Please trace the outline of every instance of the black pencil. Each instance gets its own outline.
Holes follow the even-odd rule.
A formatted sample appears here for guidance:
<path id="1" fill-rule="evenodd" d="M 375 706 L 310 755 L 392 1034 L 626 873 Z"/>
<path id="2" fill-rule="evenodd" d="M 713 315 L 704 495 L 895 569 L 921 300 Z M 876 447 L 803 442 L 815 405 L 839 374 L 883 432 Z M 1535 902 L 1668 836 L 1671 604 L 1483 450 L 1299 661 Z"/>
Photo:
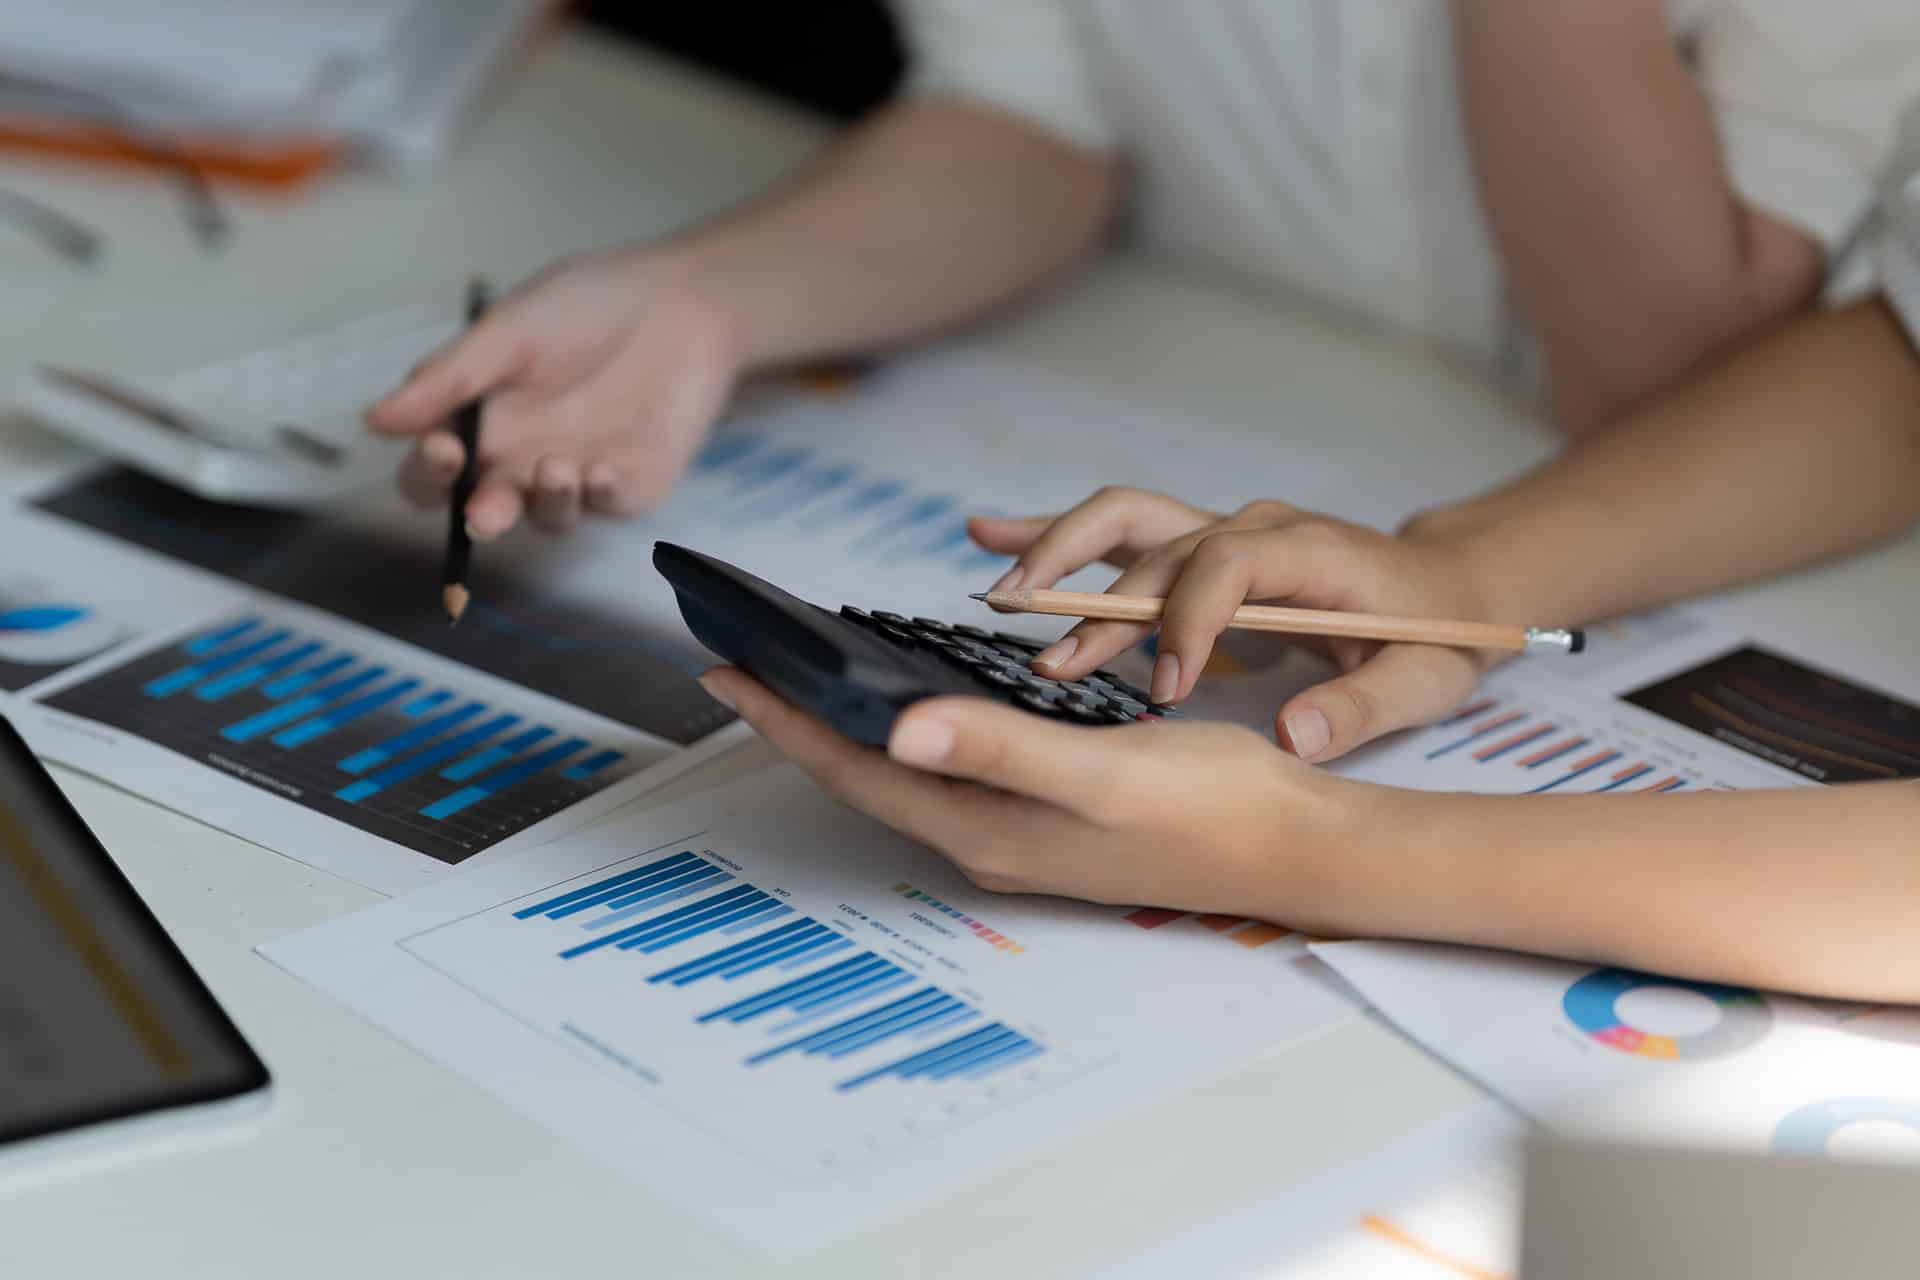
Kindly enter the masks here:
<path id="1" fill-rule="evenodd" d="M 462 466 L 452 489 L 444 570 L 442 600 L 451 625 L 459 623 L 472 597 L 466 584 L 472 552 L 472 541 L 467 528 L 466 507 L 475 490 L 478 476 L 478 455 L 483 399 L 477 398 L 461 407 L 456 416 L 455 431 L 463 449 Z M 484 280 L 476 279 L 469 285 L 466 320 L 469 327 L 478 322 L 488 306 L 489 290 Z"/>

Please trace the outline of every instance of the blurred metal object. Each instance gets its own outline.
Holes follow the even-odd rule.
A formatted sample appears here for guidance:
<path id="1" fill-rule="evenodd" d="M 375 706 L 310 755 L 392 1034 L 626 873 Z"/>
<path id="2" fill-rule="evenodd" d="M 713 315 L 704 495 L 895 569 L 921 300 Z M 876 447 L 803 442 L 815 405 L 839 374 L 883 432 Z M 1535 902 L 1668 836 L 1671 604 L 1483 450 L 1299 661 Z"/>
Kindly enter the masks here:
<path id="1" fill-rule="evenodd" d="M 180 190 L 189 227 L 205 249 L 217 249 L 230 233 L 230 223 L 204 173 L 179 143 L 167 133 L 150 128 L 110 97 L 92 90 L 10 71 L 0 71 L 0 111 L 15 110 L 28 115 L 68 120 L 78 125 L 96 127 L 124 145 L 134 157 L 170 175 Z M 42 215 L 50 213 L 70 229 L 79 225 L 40 202 L 9 196 L 32 206 Z M 98 234 L 86 231 L 92 242 L 87 261 L 97 254 L 102 242 Z"/>
<path id="2" fill-rule="evenodd" d="M 100 234 L 42 201 L 16 191 L 0 188 L 0 219 L 21 226 L 39 238 L 55 252 L 83 266 L 90 266 L 98 260 L 105 240 Z"/>

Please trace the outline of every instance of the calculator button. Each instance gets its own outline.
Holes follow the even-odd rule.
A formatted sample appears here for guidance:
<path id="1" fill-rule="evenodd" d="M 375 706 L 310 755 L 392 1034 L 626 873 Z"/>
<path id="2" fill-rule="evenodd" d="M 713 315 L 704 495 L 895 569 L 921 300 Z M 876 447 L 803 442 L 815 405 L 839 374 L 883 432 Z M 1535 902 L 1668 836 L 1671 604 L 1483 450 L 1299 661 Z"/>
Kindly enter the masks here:
<path id="1" fill-rule="evenodd" d="M 1026 709 L 1051 716 L 1060 714 L 1058 701 L 1045 699 L 1032 691 L 1024 691 L 1014 696 L 1016 703 Z"/>
<path id="2" fill-rule="evenodd" d="M 976 672 L 978 678 L 986 683 L 1000 688 L 1019 689 L 1023 687 L 1021 681 L 1016 677 L 1006 672 L 993 668 L 983 668 Z"/>
<path id="3" fill-rule="evenodd" d="M 1042 643 L 1033 641 L 1028 638 L 1004 632 L 993 632 L 992 639 L 1003 646 L 1010 646 L 1022 652 L 1029 653 L 1037 653 L 1045 647 Z"/>
<path id="4" fill-rule="evenodd" d="M 994 637 L 993 633 L 983 628 L 968 624 L 954 624 L 950 629 L 959 634 L 979 640 L 991 641 Z"/>
<path id="5" fill-rule="evenodd" d="M 873 611 L 871 616 L 881 622 L 893 625 L 897 627 L 906 627 L 911 625 L 911 620 L 899 614 L 886 611 Z"/>
<path id="6" fill-rule="evenodd" d="M 926 617 L 917 616 L 912 619 L 913 624 L 922 629 L 944 634 L 955 630 L 949 625 L 939 620 Z"/>

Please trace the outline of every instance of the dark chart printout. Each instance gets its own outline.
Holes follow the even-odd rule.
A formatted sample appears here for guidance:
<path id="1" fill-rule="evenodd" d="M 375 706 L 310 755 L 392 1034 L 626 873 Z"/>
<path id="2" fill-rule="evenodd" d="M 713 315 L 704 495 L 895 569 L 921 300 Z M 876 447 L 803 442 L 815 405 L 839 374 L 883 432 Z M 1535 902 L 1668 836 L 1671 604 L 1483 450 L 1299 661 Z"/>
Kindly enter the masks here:
<path id="1" fill-rule="evenodd" d="M 1920 708 L 1758 647 L 1744 647 L 1691 670 L 1625 695 L 1625 700 L 1770 763 L 1822 783 L 1920 778 Z"/>
<path id="2" fill-rule="evenodd" d="M 652 624 L 589 600 L 561 598 L 503 554 L 479 556 L 474 575 L 475 601 L 459 627 L 450 629 L 438 605 L 441 569 L 439 548 L 309 513 L 211 503 L 126 469 L 108 469 L 83 478 L 35 503 L 51 514 L 260 590 L 274 593 L 685 747 L 732 719 L 694 681 L 705 664 L 676 617 Z"/>
<path id="3" fill-rule="evenodd" d="M 335 819 L 447 863 L 458 863 L 652 763 L 631 753 L 632 744 L 595 741 L 595 729 L 482 695 L 470 695 L 377 655 L 365 655 L 269 616 L 241 616 L 97 674 L 43 700 L 51 707 L 115 727 Z"/>

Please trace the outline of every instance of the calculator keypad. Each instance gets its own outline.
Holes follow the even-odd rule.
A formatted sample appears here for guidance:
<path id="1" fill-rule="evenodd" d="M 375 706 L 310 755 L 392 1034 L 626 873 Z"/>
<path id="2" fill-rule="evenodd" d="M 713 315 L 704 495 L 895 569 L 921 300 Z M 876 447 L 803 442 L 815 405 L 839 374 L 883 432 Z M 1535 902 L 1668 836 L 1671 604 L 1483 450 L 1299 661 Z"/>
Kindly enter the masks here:
<path id="1" fill-rule="evenodd" d="M 1115 725 L 1156 718 L 1179 718 L 1180 711 L 1152 703 L 1150 695 L 1105 669 L 1074 681 L 1054 680 L 1032 671 L 1030 662 L 1043 646 L 1028 639 L 975 626 L 845 606 L 840 615 L 893 644 L 926 652 L 971 675 L 983 695 L 1010 702 L 1034 713 L 1085 725 Z"/>

